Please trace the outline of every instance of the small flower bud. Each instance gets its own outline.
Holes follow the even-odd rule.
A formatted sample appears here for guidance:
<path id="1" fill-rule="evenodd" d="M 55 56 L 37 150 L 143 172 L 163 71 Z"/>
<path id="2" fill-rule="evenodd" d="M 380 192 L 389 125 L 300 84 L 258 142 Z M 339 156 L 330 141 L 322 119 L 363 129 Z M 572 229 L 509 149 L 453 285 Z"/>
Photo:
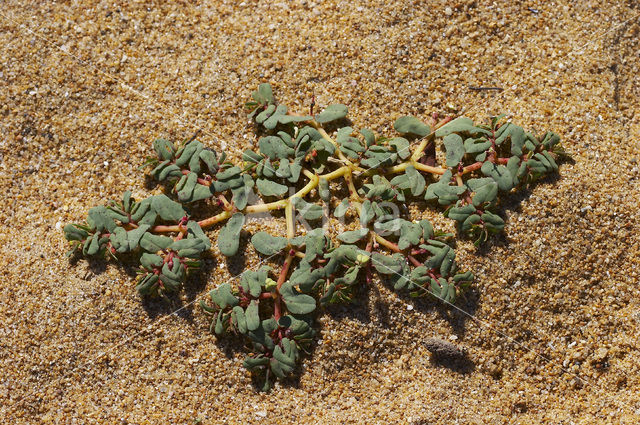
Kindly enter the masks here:
<path id="1" fill-rule="evenodd" d="M 358 254 L 356 258 L 356 261 L 360 264 L 366 264 L 369 260 L 369 256 L 362 254 Z"/>
<path id="2" fill-rule="evenodd" d="M 277 282 L 270 278 L 267 278 L 265 281 L 265 288 L 268 290 L 274 289 L 277 285 Z"/>

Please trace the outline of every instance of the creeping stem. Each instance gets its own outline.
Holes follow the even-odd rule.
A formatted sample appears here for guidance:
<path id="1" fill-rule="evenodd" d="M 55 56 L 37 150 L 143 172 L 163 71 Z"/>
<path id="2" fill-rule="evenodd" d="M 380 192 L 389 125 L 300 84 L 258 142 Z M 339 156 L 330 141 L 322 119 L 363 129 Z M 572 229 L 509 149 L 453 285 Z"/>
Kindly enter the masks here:
<path id="1" fill-rule="evenodd" d="M 317 129 L 324 138 L 335 146 L 338 155 L 344 165 L 326 174 L 318 175 L 306 169 L 302 170 L 303 174 L 309 179 L 308 183 L 296 193 L 285 199 L 263 204 L 248 206 L 242 211 L 247 214 L 260 213 L 286 208 L 294 197 L 303 197 L 317 187 L 319 180 L 323 177 L 327 182 L 344 176 L 352 201 L 357 205 L 361 200 L 354 185 L 353 178 L 361 176 L 369 176 L 380 173 L 387 174 L 398 174 L 404 172 L 410 165 L 420 171 L 437 175 L 443 175 L 448 168 L 430 166 L 419 162 L 429 142 L 435 138 L 435 131 L 452 119 L 446 118 L 434 125 L 431 133 L 423 138 L 408 160 L 400 164 L 381 170 L 376 168 L 366 170 L 353 163 L 340 152 L 338 145 L 314 119 L 308 122 Z M 224 221 L 234 215 L 231 205 L 222 195 L 219 200 L 225 208 L 223 212 L 198 222 L 203 229 Z M 462 175 L 478 170 L 482 166 L 482 162 L 477 162 L 463 168 L 456 176 L 459 184 Z M 177 232 L 180 230 L 177 225 L 161 225 L 153 227 L 152 232 L 159 233 Z M 495 158 L 496 163 L 505 164 L 509 158 Z"/>

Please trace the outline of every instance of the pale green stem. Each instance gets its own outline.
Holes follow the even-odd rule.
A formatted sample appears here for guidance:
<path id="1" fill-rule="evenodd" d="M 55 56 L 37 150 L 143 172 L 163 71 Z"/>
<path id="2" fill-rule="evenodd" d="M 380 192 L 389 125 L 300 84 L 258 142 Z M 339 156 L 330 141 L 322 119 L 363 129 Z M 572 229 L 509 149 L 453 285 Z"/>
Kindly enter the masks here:
<path id="1" fill-rule="evenodd" d="M 338 156 L 346 165 L 326 174 L 319 176 L 306 169 L 302 171 L 310 180 L 303 188 L 288 198 L 264 204 L 247 206 L 244 211 L 247 214 L 260 213 L 285 208 L 291 204 L 290 200 L 295 197 L 303 197 L 317 186 L 320 178 L 330 181 L 343 176 L 349 188 L 353 204 L 359 212 L 361 207 L 361 200 L 353 183 L 353 171 L 358 171 L 364 176 L 369 176 L 377 173 L 379 169 L 370 169 L 366 170 L 354 164 L 339 150 L 339 146 L 315 120 L 310 120 L 310 124 L 319 131 L 321 135 L 335 147 Z M 411 165 L 418 170 L 432 174 L 441 175 L 448 169 L 430 166 L 417 162 L 430 140 L 435 136 L 435 130 L 448 122 L 449 118 L 441 121 L 433 127 L 434 131 L 425 136 L 408 161 L 384 170 L 384 174 L 397 174 L 405 171 L 407 167 Z M 225 211 L 217 215 L 200 221 L 199 225 L 203 228 L 208 228 L 231 217 L 235 211 Z M 153 233 L 166 233 L 181 231 L 177 225 L 171 226 L 160 225 L 152 228 Z M 462 174 L 474 171 L 465 169 Z"/>
<path id="2" fill-rule="evenodd" d="M 293 214 L 293 203 L 288 199 L 285 208 L 285 217 L 287 232 L 287 238 L 290 239 L 294 238 L 295 234 L 295 218 Z"/>

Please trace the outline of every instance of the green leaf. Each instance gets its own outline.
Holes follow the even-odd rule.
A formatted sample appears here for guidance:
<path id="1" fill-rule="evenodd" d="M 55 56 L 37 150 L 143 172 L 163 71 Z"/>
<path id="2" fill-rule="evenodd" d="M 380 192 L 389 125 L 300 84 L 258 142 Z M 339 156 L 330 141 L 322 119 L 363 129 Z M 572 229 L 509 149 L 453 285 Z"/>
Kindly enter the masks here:
<path id="1" fill-rule="evenodd" d="M 281 160 L 280 161 L 279 166 L 277 170 L 276 171 L 276 177 L 283 178 L 289 178 L 291 175 L 290 165 L 288 161 L 285 159 Z"/>
<path id="2" fill-rule="evenodd" d="M 455 302 L 456 296 L 456 289 L 454 285 L 450 284 L 443 278 L 439 278 L 437 281 L 432 278 L 431 283 L 430 291 L 433 295 L 447 303 L 451 303 Z"/>
<path id="3" fill-rule="evenodd" d="M 547 151 L 543 151 L 541 154 L 547 161 L 550 167 L 550 169 L 554 171 L 558 171 L 558 166 L 552 154 Z"/>
<path id="4" fill-rule="evenodd" d="M 244 215 L 238 212 L 234 214 L 220 231 L 218 239 L 218 247 L 221 253 L 226 256 L 232 256 L 236 254 L 238 250 L 240 233 L 244 224 Z"/>
<path id="5" fill-rule="evenodd" d="M 310 341 L 314 334 L 313 329 L 309 325 L 306 320 L 296 318 L 290 315 L 285 315 L 280 318 L 277 325 L 282 328 L 289 329 L 294 336 L 294 340 L 298 341 L 298 342 L 303 344 Z"/>
<path id="6" fill-rule="evenodd" d="M 266 232 L 261 231 L 254 234 L 251 239 L 251 242 L 257 251 L 264 255 L 273 255 L 285 249 L 289 243 L 287 239 L 288 238 L 273 236 Z"/>
<path id="7" fill-rule="evenodd" d="M 411 154 L 409 147 L 410 145 L 408 140 L 401 137 L 397 137 L 390 140 L 389 144 L 395 151 L 402 160 L 407 159 Z"/>
<path id="8" fill-rule="evenodd" d="M 499 231 L 503 230 L 505 224 L 503 219 L 499 216 L 490 212 L 486 211 L 481 215 L 482 220 L 484 221 L 486 226 L 493 231 Z"/>
<path id="9" fill-rule="evenodd" d="M 122 228 L 119 227 L 115 229 L 116 232 L 111 234 L 111 240 L 114 247 L 119 253 L 130 252 L 138 248 L 141 239 L 150 227 L 150 225 L 140 225 L 139 227 L 130 231 L 126 231 Z"/>
<path id="10" fill-rule="evenodd" d="M 464 282 L 468 282 L 472 281 L 474 276 L 473 276 L 472 272 L 468 271 L 460 274 L 456 274 L 453 278 L 454 282 L 457 283 Z"/>
<path id="11" fill-rule="evenodd" d="M 302 170 L 301 159 L 297 159 L 295 160 L 290 165 L 290 169 L 291 175 L 288 179 L 289 182 L 293 183 L 297 183 L 299 179 Z"/>
<path id="12" fill-rule="evenodd" d="M 206 166 L 209 173 L 211 174 L 215 174 L 219 168 L 219 164 L 216 152 L 210 149 L 205 148 L 200 152 L 199 157 L 203 162 Z"/>
<path id="13" fill-rule="evenodd" d="M 319 123 L 322 124 L 344 118 L 348 115 L 348 109 L 345 105 L 339 104 L 333 104 L 324 109 L 321 113 L 315 116 L 315 120 Z"/>
<path id="14" fill-rule="evenodd" d="M 224 170 L 219 171 L 215 176 L 218 181 L 226 181 L 234 178 L 241 173 L 242 170 L 238 167 L 234 166 L 228 168 Z"/>
<path id="15" fill-rule="evenodd" d="M 232 310 L 231 316 L 234 323 L 239 332 L 243 334 L 247 333 L 247 325 L 246 320 L 245 313 L 244 309 L 240 306 L 235 306 Z"/>
<path id="16" fill-rule="evenodd" d="M 434 234 L 434 230 L 432 224 L 426 219 L 424 219 L 418 222 L 422 229 L 422 236 L 425 241 L 430 239 L 432 238 Z"/>
<path id="17" fill-rule="evenodd" d="M 384 222 L 378 221 L 374 223 L 374 230 L 383 237 L 390 234 L 396 234 L 400 231 L 402 224 L 405 220 L 400 218 L 396 218 Z"/>
<path id="18" fill-rule="evenodd" d="M 243 365 L 248 371 L 254 372 L 260 370 L 269 364 L 269 358 L 263 357 L 251 358 L 253 357 L 248 357 L 243 360 Z"/>
<path id="19" fill-rule="evenodd" d="M 312 269 L 308 262 L 303 262 L 291 275 L 289 280 L 291 281 L 293 286 L 299 286 L 301 292 L 308 292 L 324 281 L 324 270 L 320 268 L 316 269 Z M 306 267 L 302 265 L 306 263 Z"/>
<path id="20" fill-rule="evenodd" d="M 262 123 L 264 127 L 270 130 L 274 129 L 279 123 L 284 124 L 290 122 L 292 117 L 287 115 L 288 108 L 284 105 L 278 105 L 274 113 L 272 114 Z"/>
<path id="21" fill-rule="evenodd" d="M 401 273 L 394 273 L 389 276 L 389 281 L 394 285 L 394 289 L 397 290 L 404 289 L 410 282 L 410 268 L 406 262 L 400 262 L 401 268 Z M 393 255 L 398 255 L 397 253 Z"/>
<path id="22" fill-rule="evenodd" d="M 184 146 L 177 154 L 178 157 L 175 161 L 175 165 L 180 167 L 184 166 L 188 164 L 189 166 L 193 165 L 196 169 L 193 170 L 194 172 L 199 173 L 199 153 L 203 150 L 203 146 L 199 141 L 193 140 Z"/>
<path id="23" fill-rule="evenodd" d="M 261 321 L 259 315 L 259 300 L 252 300 L 247 308 L 245 312 L 246 321 L 246 325 L 248 330 L 253 331 L 257 329 L 260 325 Z"/>
<path id="24" fill-rule="evenodd" d="M 178 221 L 187 214 L 180 204 L 172 200 L 162 193 L 161 195 L 157 195 L 152 198 L 151 208 L 156 212 L 161 219 L 168 221 Z"/>
<path id="25" fill-rule="evenodd" d="M 141 256 L 140 260 L 141 266 L 148 270 L 152 270 L 155 267 L 160 267 L 163 263 L 163 258 L 155 254 L 145 253 Z"/>
<path id="26" fill-rule="evenodd" d="M 430 245 L 426 245 L 426 249 L 432 252 L 433 256 L 429 258 L 425 264 L 428 268 L 439 268 L 444 260 L 451 249 L 447 244 L 441 247 L 434 247 Z"/>
<path id="27" fill-rule="evenodd" d="M 239 299 L 232 294 L 231 287 L 229 283 L 224 283 L 219 286 L 213 290 L 209 294 L 211 299 L 220 309 L 224 309 L 228 306 L 233 307 L 239 304 Z"/>
<path id="28" fill-rule="evenodd" d="M 517 156 L 513 156 L 509 158 L 509 159 L 506 166 L 512 178 L 512 182 L 514 186 L 518 184 L 519 178 L 520 158 Z"/>
<path id="29" fill-rule="evenodd" d="M 247 206 L 248 201 L 249 197 L 249 193 L 251 192 L 251 188 L 248 186 L 244 186 L 232 189 L 232 201 L 237 209 L 242 210 Z M 251 177 L 245 174 L 244 177 Z"/>
<path id="30" fill-rule="evenodd" d="M 362 228 L 357 230 L 344 232 L 338 235 L 338 239 L 346 243 L 351 244 L 356 242 L 364 238 L 368 234 L 369 230 L 366 228 Z"/>
<path id="31" fill-rule="evenodd" d="M 295 196 L 292 200 L 294 206 L 299 212 L 305 220 L 316 220 L 322 218 L 324 213 L 322 207 L 319 205 L 308 203 L 301 198 Z"/>
<path id="32" fill-rule="evenodd" d="M 280 293 L 282 296 L 288 310 L 293 314 L 307 314 L 313 312 L 316 307 L 316 302 L 314 298 L 308 295 L 299 293 L 294 289 L 290 281 L 286 281 L 280 288 Z"/>
<path id="33" fill-rule="evenodd" d="M 526 138 L 524 130 L 520 127 L 516 126 L 511 126 L 514 127 L 510 130 L 511 148 L 511 154 L 518 157 L 522 156 L 523 152 L 523 148 L 526 142 Z"/>
<path id="34" fill-rule="evenodd" d="M 153 293 L 157 293 L 159 276 L 155 274 L 151 273 L 147 273 L 141 277 L 138 281 L 136 285 L 136 290 L 142 295 L 148 295 Z"/>
<path id="35" fill-rule="evenodd" d="M 375 217 L 375 212 L 373 208 L 373 205 L 371 201 L 367 199 L 362 204 L 360 211 L 360 222 L 362 226 L 367 226 L 370 221 Z"/>
<path id="36" fill-rule="evenodd" d="M 258 102 L 262 104 L 270 104 L 275 102 L 270 84 L 266 83 L 259 84 L 258 91 L 253 92 L 252 97 Z"/>
<path id="37" fill-rule="evenodd" d="M 392 178 L 390 182 L 391 186 L 400 190 L 401 191 L 409 190 L 411 187 L 411 183 L 407 174 L 399 174 Z"/>
<path id="38" fill-rule="evenodd" d="M 475 127 L 472 120 L 466 117 L 461 116 L 453 120 L 439 128 L 436 132 L 436 137 L 444 137 L 452 133 L 469 133 L 474 134 L 480 132 L 485 134 L 490 132 Z"/>
<path id="39" fill-rule="evenodd" d="M 153 146 L 161 160 L 173 160 L 175 153 L 175 149 L 174 145 L 170 141 L 163 139 L 158 139 L 153 142 Z"/>
<path id="40" fill-rule="evenodd" d="M 350 204 L 349 205 L 349 200 L 348 198 L 344 198 L 339 205 L 335 208 L 334 212 L 334 216 L 338 218 L 343 217 L 348 209 Z"/>
<path id="41" fill-rule="evenodd" d="M 306 244 L 305 253 L 305 261 L 311 261 L 324 252 L 327 244 L 327 239 L 324 235 L 322 228 L 317 228 L 307 234 L 304 238 L 304 243 Z"/>
<path id="42" fill-rule="evenodd" d="M 262 288 L 265 284 L 270 268 L 266 266 L 262 266 L 259 270 L 255 271 L 248 270 L 243 273 L 241 277 L 241 285 L 245 292 L 249 292 L 251 296 L 255 298 L 259 297 L 260 293 L 262 292 Z"/>
<path id="43" fill-rule="evenodd" d="M 376 252 L 374 252 L 371 257 L 372 265 L 380 274 L 387 275 L 401 274 L 403 271 L 403 265 L 404 259 L 402 254 L 397 253 L 390 257 Z"/>
<path id="44" fill-rule="evenodd" d="M 357 256 L 359 252 L 366 252 L 366 251 L 354 249 L 354 246 L 346 245 L 342 245 L 329 252 L 325 253 L 324 257 L 330 260 L 324 267 L 327 276 L 334 274 L 338 269 L 339 266 L 346 264 L 354 264 L 357 260 Z"/>
<path id="45" fill-rule="evenodd" d="M 419 245 L 420 239 L 422 235 L 422 230 L 419 224 L 410 222 L 406 220 L 402 220 L 400 230 L 400 237 L 398 243 L 398 247 L 403 250 L 411 246 Z"/>
<path id="46" fill-rule="evenodd" d="M 88 234 L 86 230 L 80 229 L 78 224 L 67 224 L 63 229 L 66 239 L 70 241 L 81 241 L 87 238 Z"/>
<path id="47" fill-rule="evenodd" d="M 481 171 L 484 175 L 489 176 L 494 179 L 497 184 L 499 189 L 503 191 L 510 191 L 513 187 L 513 181 L 512 176 L 508 169 L 503 165 L 497 165 L 487 161 L 481 166 Z"/>
<path id="48" fill-rule="evenodd" d="M 198 258 L 200 254 L 206 249 L 206 243 L 202 240 L 198 238 L 188 238 L 175 241 L 167 248 L 179 253 L 177 254 L 181 257 Z"/>
<path id="49" fill-rule="evenodd" d="M 560 144 L 560 136 L 552 132 L 547 132 L 543 138 L 541 143 L 545 148 L 547 150 L 552 150 L 559 142 Z"/>
<path id="50" fill-rule="evenodd" d="M 281 345 L 276 346 L 273 353 L 274 358 L 282 364 L 287 366 L 285 370 L 287 372 L 291 372 L 295 366 L 295 362 L 297 355 L 297 350 L 295 347 L 295 343 L 291 342 L 288 338 L 283 338 L 281 341 Z"/>
<path id="51" fill-rule="evenodd" d="M 145 233 L 141 238 L 139 244 L 145 251 L 152 252 L 156 252 L 168 248 L 174 241 L 169 237 L 161 235 L 155 235 L 151 233 Z"/>
<path id="52" fill-rule="evenodd" d="M 477 153 L 482 153 L 489 149 L 492 145 L 491 141 L 487 140 L 486 137 L 481 137 L 479 138 L 469 138 L 464 141 L 464 146 L 465 152 L 470 154 Z"/>
<path id="53" fill-rule="evenodd" d="M 364 128 L 360 130 L 360 132 L 363 136 L 365 139 L 366 145 L 369 146 L 375 144 L 375 134 L 369 129 Z"/>
<path id="54" fill-rule="evenodd" d="M 410 278 L 413 284 L 421 285 L 425 283 L 430 281 L 429 273 L 429 269 L 425 266 L 420 266 L 415 268 L 411 271 Z"/>
<path id="55" fill-rule="evenodd" d="M 547 167 L 540 161 L 536 159 L 532 158 L 526 162 L 526 166 L 534 173 L 537 175 L 542 175 L 546 173 L 547 171 Z"/>
<path id="56" fill-rule="evenodd" d="M 453 249 L 449 249 L 446 254 L 445 257 L 440 265 L 440 273 L 444 278 L 448 277 L 451 271 L 455 271 L 456 267 L 455 260 L 455 252 Z"/>
<path id="57" fill-rule="evenodd" d="M 391 184 L 386 178 L 379 175 L 374 175 L 372 184 L 364 184 L 362 188 L 362 192 L 370 199 L 374 199 L 379 198 L 384 201 L 389 201 L 393 200 L 395 196 L 398 196 L 399 192 L 394 189 Z"/>
<path id="58" fill-rule="evenodd" d="M 198 176 L 195 172 L 191 172 L 187 175 L 182 177 L 179 182 L 176 186 L 175 189 L 179 200 L 183 202 L 190 202 L 193 192 L 197 184 L 197 180 Z"/>
<path id="59" fill-rule="evenodd" d="M 243 161 L 250 163 L 256 164 L 261 161 L 264 157 L 260 154 L 250 150 L 245 150 L 243 153 L 242 157 Z"/>
<path id="60" fill-rule="evenodd" d="M 329 202 L 331 199 L 331 195 L 328 181 L 324 178 L 320 178 L 318 184 L 318 189 L 319 197 L 325 202 Z"/>
<path id="61" fill-rule="evenodd" d="M 453 207 L 448 210 L 447 214 L 448 218 L 455 220 L 459 222 L 464 222 L 468 216 L 476 212 L 476 208 L 473 204 L 469 204 L 459 207 Z"/>
<path id="62" fill-rule="evenodd" d="M 474 225 L 478 224 L 481 220 L 480 216 L 476 214 L 475 214 L 468 216 L 462 224 L 460 228 L 461 232 L 466 232 L 472 229 Z"/>
<path id="63" fill-rule="evenodd" d="M 448 205 L 456 202 L 460 196 L 467 190 L 465 186 L 450 185 L 452 176 L 451 170 L 447 170 L 440 178 L 439 181 L 428 186 L 425 195 L 425 200 L 433 200 L 437 199 L 441 205 Z"/>
<path id="64" fill-rule="evenodd" d="M 426 182 L 422 174 L 417 171 L 413 166 L 408 166 L 405 171 L 406 176 L 407 176 L 410 183 L 411 193 L 414 196 L 419 196 L 425 191 Z"/>
<path id="65" fill-rule="evenodd" d="M 459 135 L 453 133 L 446 136 L 443 141 L 446 151 L 446 165 L 449 167 L 454 167 L 458 165 L 462 160 L 465 154 L 465 150 L 464 145 L 462 139 Z"/>
<path id="66" fill-rule="evenodd" d="M 107 209 L 103 206 L 97 206 L 89 210 L 87 219 L 87 223 L 90 228 L 99 232 L 105 231 L 112 232 L 116 228 L 116 224 L 113 218 L 111 218 L 109 214 Z"/>
<path id="67" fill-rule="evenodd" d="M 394 129 L 400 133 L 407 134 L 412 134 L 421 137 L 428 135 L 431 131 L 429 126 L 425 124 L 417 118 L 410 116 L 404 116 L 397 119 L 394 124 Z"/>
<path id="68" fill-rule="evenodd" d="M 259 141 L 259 146 L 260 152 L 268 157 L 272 160 L 281 159 L 285 159 L 289 157 L 294 155 L 295 151 L 290 147 L 286 144 L 284 140 L 277 136 L 268 136 L 262 137 Z"/>
<path id="69" fill-rule="evenodd" d="M 287 372 L 289 372 L 290 371 L 288 367 L 289 366 L 284 365 L 275 358 L 271 357 L 269 361 L 270 371 L 271 369 L 272 374 L 281 379 L 285 379 Z"/>
<path id="70" fill-rule="evenodd" d="M 268 180 L 264 179 L 257 179 L 256 183 L 258 190 L 262 195 L 267 196 L 279 196 L 283 195 L 288 192 L 288 187 L 284 185 Z"/>
<path id="71" fill-rule="evenodd" d="M 472 201 L 474 206 L 478 207 L 485 203 L 491 203 L 496 200 L 497 195 L 498 191 L 498 185 L 493 179 L 489 178 L 483 178 L 479 179 L 471 179 L 467 181 L 467 184 L 474 193 Z"/>
<path id="72" fill-rule="evenodd" d="M 269 104 L 267 108 L 263 110 L 255 117 L 255 121 L 260 124 L 263 124 L 276 110 L 276 105 L 272 104 Z"/>

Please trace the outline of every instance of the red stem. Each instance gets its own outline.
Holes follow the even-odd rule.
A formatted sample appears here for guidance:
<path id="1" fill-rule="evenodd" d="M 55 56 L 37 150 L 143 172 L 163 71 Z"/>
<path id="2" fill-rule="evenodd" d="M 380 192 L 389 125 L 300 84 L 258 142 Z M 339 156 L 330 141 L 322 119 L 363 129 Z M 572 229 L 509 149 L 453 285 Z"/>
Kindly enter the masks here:
<path id="1" fill-rule="evenodd" d="M 279 295 L 279 293 L 275 300 L 274 307 L 274 318 L 276 321 L 277 323 L 281 317 L 281 299 Z"/>
<path id="2" fill-rule="evenodd" d="M 411 255 L 407 255 L 407 258 L 415 265 L 413 266 L 419 267 L 423 265 L 423 263 L 422 263 L 416 259 L 416 258 Z"/>
<path id="3" fill-rule="evenodd" d="M 211 185 L 211 181 L 206 179 L 198 178 L 197 181 L 200 184 L 205 186 L 209 186 Z M 185 169 L 181 170 L 181 171 L 183 175 L 187 175 L 192 171 Z"/>
<path id="4" fill-rule="evenodd" d="M 290 266 L 292 263 L 295 253 L 293 255 L 289 254 L 285 260 L 277 282 L 277 286 L 275 295 L 274 312 L 274 318 L 277 322 L 282 315 L 281 296 L 279 292 L 282 285 L 286 280 Z"/>
<path id="5" fill-rule="evenodd" d="M 378 235 L 376 235 L 377 239 L 378 242 L 389 249 L 395 252 L 401 253 L 402 251 L 396 244 L 390 241 L 389 241 Z M 418 267 L 423 265 L 423 264 L 410 254 L 407 255 L 408 260 L 412 262 L 414 265 Z"/>
<path id="6" fill-rule="evenodd" d="M 233 210 L 233 206 L 226 198 L 223 194 L 219 194 L 221 195 L 218 195 L 218 199 L 222 205 L 223 209 L 226 211 L 231 211 Z"/>
<path id="7" fill-rule="evenodd" d="M 294 255 L 288 255 L 284 263 L 277 282 L 277 290 L 279 291 L 282 285 L 285 281 L 291 264 L 293 259 Z"/>
<path id="8" fill-rule="evenodd" d="M 367 261 L 365 268 L 366 272 L 366 283 L 370 285 L 373 281 L 373 276 L 372 272 L 371 261 Z M 366 247 L 366 251 L 370 253 L 372 252 L 375 236 L 373 232 L 370 232 L 370 235 L 369 240 Z"/>
<path id="9" fill-rule="evenodd" d="M 466 166 L 463 170 L 463 174 L 478 170 L 482 167 L 483 162 L 476 162 L 476 163 Z M 500 157 L 495 159 L 495 162 L 501 164 L 506 164 L 510 158 L 504 158 Z"/>

